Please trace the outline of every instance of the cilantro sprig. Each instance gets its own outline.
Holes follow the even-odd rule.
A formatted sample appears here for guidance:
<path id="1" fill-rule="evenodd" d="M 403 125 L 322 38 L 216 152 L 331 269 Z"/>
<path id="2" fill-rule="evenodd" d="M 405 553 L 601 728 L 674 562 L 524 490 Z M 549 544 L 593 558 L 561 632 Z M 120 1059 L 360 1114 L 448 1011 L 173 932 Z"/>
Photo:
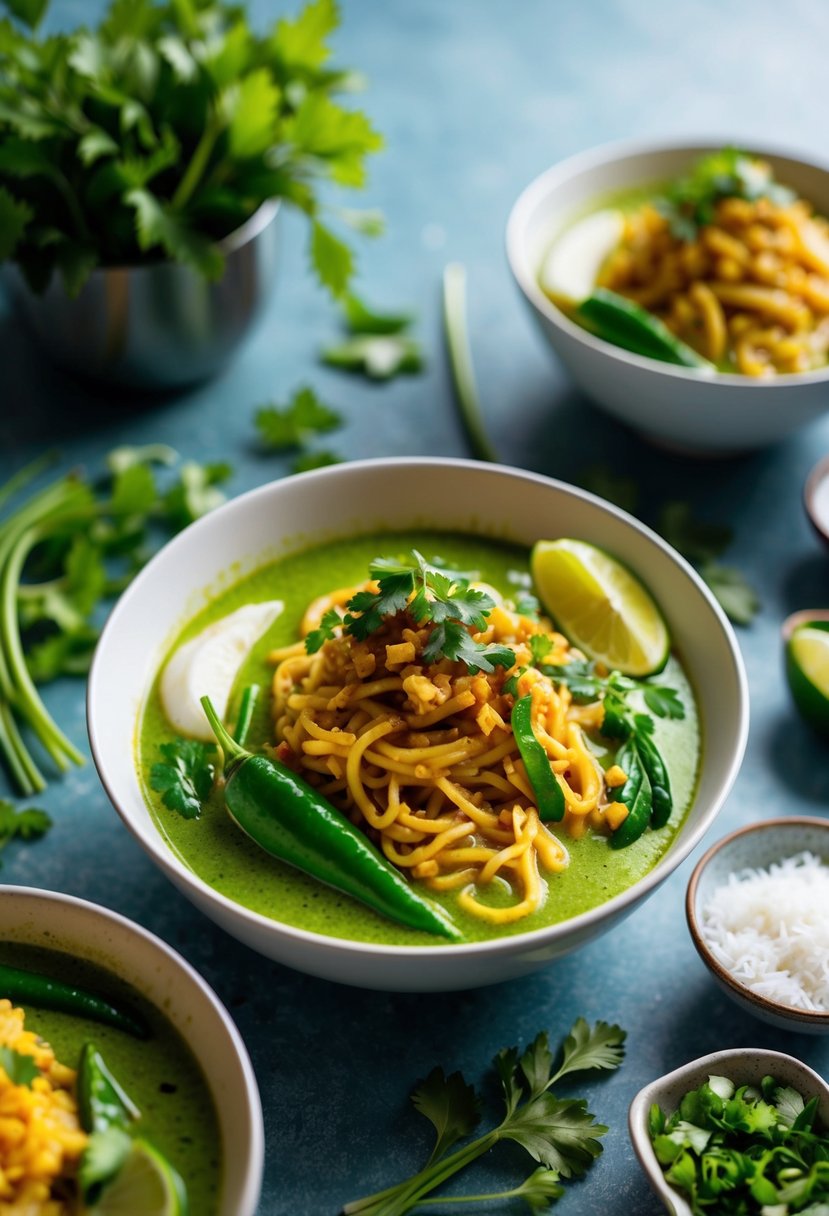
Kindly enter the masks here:
<path id="1" fill-rule="evenodd" d="M 829 1209 L 829 1135 L 817 1119 L 818 1097 L 806 1101 L 801 1093 L 766 1076 L 759 1087 L 737 1086 L 727 1077 L 711 1076 L 706 1084 L 685 1094 L 677 1111 L 667 1115 L 656 1103 L 649 1113 L 649 1130 L 656 1155 L 669 1183 L 686 1197 L 694 1216 L 715 1212 L 720 1216 L 750 1216 L 767 1212 L 822 1213 Z"/>
<path id="2" fill-rule="evenodd" d="M 412 561 L 388 557 L 377 558 L 370 564 L 369 575 L 377 584 L 377 591 L 361 590 L 349 599 L 343 618 L 335 609 L 325 613 L 318 628 L 306 637 L 306 651 L 314 654 L 340 627 L 360 642 L 381 629 L 385 621 L 407 610 L 417 625 L 428 623 L 432 626 L 423 654 L 424 662 L 433 663 L 443 658 L 464 663 L 473 674 L 479 671 L 490 673 L 497 667 L 511 667 L 515 661 L 515 652 L 509 647 L 493 643 L 480 643 L 471 636 L 470 629 L 479 632 L 486 628 L 486 618 L 495 605 L 490 594 L 471 586 L 469 576 L 428 563 L 417 550 L 412 550 Z"/>
<path id="3" fill-rule="evenodd" d="M 354 190 L 365 185 L 365 160 L 383 144 L 367 115 L 338 99 L 358 83 L 355 74 L 330 65 L 330 40 L 341 18 L 337 0 L 311 0 L 296 17 L 283 16 L 261 31 L 250 26 L 245 8 L 226 0 L 113 0 L 97 26 L 42 37 L 36 32 L 49 0 L 3 0 L 11 19 L 0 20 L 0 261 L 14 260 L 34 290 L 43 290 L 53 274 L 60 274 L 70 295 L 76 294 L 96 265 L 132 265 L 168 258 L 187 264 L 210 280 L 222 275 L 225 260 L 217 242 L 243 224 L 267 200 L 279 198 L 308 216 L 311 262 L 321 282 L 337 297 L 345 291 L 355 268 L 352 248 L 330 225 L 330 216 L 346 227 L 371 235 L 380 229 L 377 216 L 322 204 L 320 185 Z"/>
<path id="4" fill-rule="evenodd" d="M 25 489 L 45 472 L 49 460 L 38 461 L 15 474 L 0 490 L 0 584 L 3 588 L 3 609 L 0 615 L 0 761 L 21 793 L 28 796 L 45 788 L 46 780 L 30 745 L 35 741 L 59 772 L 84 759 L 47 711 L 36 686 L 59 677 L 86 674 L 98 635 L 102 607 L 123 589 L 146 562 L 156 539 L 164 539 L 225 500 L 219 485 L 231 474 L 228 464 L 200 465 L 186 461 L 162 483 L 156 468 L 176 462 L 178 455 L 164 444 L 142 448 L 121 447 L 109 455 L 106 471 L 94 481 L 76 472 L 56 479 L 24 498 Z"/>
<path id="5" fill-rule="evenodd" d="M 214 784 L 216 774 L 215 745 L 190 739 L 178 739 L 158 745 L 163 759 L 153 764 L 150 771 L 150 784 L 152 789 L 159 793 L 165 806 L 187 819 L 199 818 L 203 804 L 209 796 Z"/>
<path id="6" fill-rule="evenodd" d="M 499 1051 L 492 1064 L 500 1087 L 504 1116 L 490 1130 L 464 1144 L 481 1122 L 484 1102 L 458 1071 L 447 1076 L 439 1066 L 417 1085 L 410 1098 L 416 1110 L 431 1122 L 435 1130 L 435 1143 L 425 1167 L 410 1178 L 383 1191 L 345 1205 L 344 1216 L 402 1216 L 422 1204 L 440 1202 L 429 1197 L 441 1185 L 501 1142 L 510 1141 L 524 1149 L 538 1167 L 519 1185 L 494 1193 L 454 1196 L 452 1202 L 488 1202 L 522 1198 L 532 1212 L 543 1213 L 563 1193 L 562 1180 L 582 1176 L 602 1151 L 600 1139 L 609 1129 L 595 1120 L 584 1099 L 559 1099 L 550 1090 L 567 1075 L 590 1070 L 615 1071 L 623 1061 L 625 1033 L 620 1027 L 599 1021 L 592 1028 L 579 1017 L 561 1046 L 558 1067 L 543 1031 L 522 1053 L 514 1047 Z"/>
<path id="7" fill-rule="evenodd" d="M 669 186 L 657 203 L 658 209 L 668 218 L 672 234 L 681 240 L 693 241 L 700 228 L 713 222 L 717 203 L 724 198 L 737 198 L 753 201 L 764 197 L 781 206 L 793 201 L 795 194 L 775 181 L 768 167 L 762 162 L 734 148 L 725 148 L 700 159 L 687 174 Z"/>

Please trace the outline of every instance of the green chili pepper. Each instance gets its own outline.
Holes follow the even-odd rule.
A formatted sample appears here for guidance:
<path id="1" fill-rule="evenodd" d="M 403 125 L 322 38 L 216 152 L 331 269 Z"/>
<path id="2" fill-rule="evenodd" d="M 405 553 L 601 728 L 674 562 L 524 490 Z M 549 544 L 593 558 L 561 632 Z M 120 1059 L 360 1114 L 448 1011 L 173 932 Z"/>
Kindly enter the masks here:
<path id="1" fill-rule="evenodd" d="M 622 744 L 617 753 L 615 761 L 626 773 L 627 779 L 622 786 L 614 788 L 611 792 L 611 800 L 622 802 L 628 809 L 628 815 L 618 828 L 611 834 L 610 843 L 614 848 L 626 847 L 638 839 L 649 825 L 652 811 L 652 794 L 650 781 L 641 760 L 637 740 L 632 737 Z"/>
<path id="2" fill-rule="evenodd" d="M 535 794 L 540 819 L 544 821 L 558 821 L 563 818 L 565 807 L 564 794 L 551 766 L 549 757 L 534 733 L 531 719 L 532 699 L 529 693 L 514 702 L 511 717 L 512 729 L 531 785 Z"/>
<path id="3" fill-rule="evenodd" d="M 626 297 L 605 288 L 597 287 L 592 294 L 578 305 L 576 311 L 577 319 L 582 319 L 593 332 L 606 341 L 635 353 L 658 360 L 710 372 L 716 370 L 711 363 L 674 335 L 660 319 Z"/>
<path id="4" fill-rule="evenodd" d="M 665 763 L 648 730 L 638 729 L 636 736 L 640 759 L 650 784 L 652 798 L 651 827 L 655 829 L 661 828 L 668 822 L 673 808 L 673 804 L 669 777 Z"/>
<path id="5" fill-rule="evenodd" d="M 225 803 L 230 816 L 244 832 L 268 853 L 368 905 L 382 915 L 419 930 L 458 939 L 458 930 L 440 909 L 417 893 L 402 874 L 390 864 L 353 823 L 304 780 L 287 767 L 263 755 L 251 753 L 237 743 L 222 726 L 208 697 L 200 701 L 225 756 Z"/>
<path id="6" fill-rule="evenodd" d="M 77 1092 L 81 1123 L 87 1133 L 105 1131 L 112 1126 L 124 1130 L 134 1121 L 141 1117 L 141 1112 L 109 1070 L 100 1053 L 92 1042 L 87 1042 L 83 1045 L 78 1071 Z"/>
<path id="7" fill-rule="evenodd" d="M 25 1004 L 31 1003 L 42 1008 L 75 1014 L 88 1019 L 110 1025 L 139 1038 L 148 1038 L 147 1027 L 135 1014 L 115 1006 L 104 999 L 86 990 L 40 974 L 0 964 L 0 996 Z"/>

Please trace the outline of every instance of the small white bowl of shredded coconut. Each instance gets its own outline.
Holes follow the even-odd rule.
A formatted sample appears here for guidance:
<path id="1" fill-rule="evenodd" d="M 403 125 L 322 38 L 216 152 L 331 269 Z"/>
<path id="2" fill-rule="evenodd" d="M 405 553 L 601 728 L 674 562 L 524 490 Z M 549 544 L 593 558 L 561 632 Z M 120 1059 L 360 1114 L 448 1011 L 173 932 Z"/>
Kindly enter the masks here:
<path id="1" fill-rule="evenodd" d="M 720 985 L 741 1006 L 772 1025 L 802 1032 L 829 1033 L 829 821 L 815 818 L 793 817 L 759 822 L 731 833 L 709 849 L 695 868 L 688 886 L 686 905 L 688 925 L 698 953 Z"/>

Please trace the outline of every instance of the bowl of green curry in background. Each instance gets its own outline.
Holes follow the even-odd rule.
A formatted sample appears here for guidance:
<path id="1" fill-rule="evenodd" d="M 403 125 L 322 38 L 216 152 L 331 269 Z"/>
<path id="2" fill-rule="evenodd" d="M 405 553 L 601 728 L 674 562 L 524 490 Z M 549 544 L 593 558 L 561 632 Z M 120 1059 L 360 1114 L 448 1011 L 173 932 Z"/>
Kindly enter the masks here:
<path id="1" fill-rule="evenodd" d="M 543 335 L 580 389 L 600 408 L 656 442 L 700 455 L 733 454 L 775 443 L 826 413 L 829 403 L 829 364 L 813 370 L 765 378 L 677 365 L 626 350 L 595 335 L 576 322 L 545 293 L 540 282 L 542 266 L 554 242 L 577 220 L 627 197 L 642 201 L 689 171 L 700 158 L 723 149 L 723 141 L 702 140 L 668 143 L 658 139 L 609 144 L 580 153 L 552 166 L 526 186 L 512 208 L 505 233 L 511 271 Z M 776 180 L 812 203 L 819 214 L 829 216 L 829 167 L 817 158 L 803 159 L 788 150 L 751 145 L 745 151 L 769 164 Z"/>
<path id="2" fill-rule="evenodd" d="M 0 885 L 0 988 L 25 1014 L 25 1025 L 51 1044 L 59 1061 L 76 1070 L 86 1044 L 91 1043 L 141 1116 L 129 1128 L 129 1134 L 162 1155 L 186 1186 L 189 1211 L 200 1216 L 253 1216 L 258 1203 L 264 1159 L 264 1134 L 260 1099 L 250 1060 L 238 1031 L 213 992 L 186 961 L 146 930 L 103 907 L 59 893 Z M 81 991 L 86 999 L 58 1009 L 43 992 L 43 981 Z M 125 1022 L 100 1020 L 100 1004 L 114 1008 Z M 12 986 L 7 970 L 28 973 Z"/>
<path id="3" fill-rule="evenodd" d="M 355 462 L 273 483 L 244 494 L 186 530 L 149 563 L 115 607 L 98 645 L 89 683 L 88 722 L 95 763 L 110 798 L 127 827 L 163 871 L 204 913 L 252 948 L 289 966 L 336 981 L 388 990 L 452 990 L 503 981 L 530 973 L 615 925 L 663 881 L 703 837 L 734 781 L 745 746 L 748 712 L 745 672 L 733 632 L 704 584 L 663 540 L 628 515 L 592 495 L 539 475 L 469 461 L 422 458 Z M 267 681 L 266 651 L 296 638 L 298 623 L 309 601 L 323 591 L 363 580 L 370 559 L 417 544 L 461 570 L 475 568 L 484 580 L 498 584 L 528 569 L 530 548 L 538 539 L 574 536 L 615 554 L 648 587 L 662 609 L 674 645 L 669 664 L 688 700 L 687 732 L 675 735 L 674 755 L 684 801 L 665 828 L 647 833 L 629 849 L 610 850 L 604 837 L 581 850 L 587 860 L 550 879 L 545 906 L 524 923 L 482 929 L 463 923 L 459 941 L 396 925 L 349 898 L 269 857 L 235 827 L 222 808 L 188 820 L 166 811 L 152 791 L 148 773 L 172 734 L 158 701 L 159 674 L 177 645 L 205 623 L 248 602 L 283 599 L 285 610 L 248 658 Z M 270 716 L 265 705 L 262 726 L 266 741 Z"/>

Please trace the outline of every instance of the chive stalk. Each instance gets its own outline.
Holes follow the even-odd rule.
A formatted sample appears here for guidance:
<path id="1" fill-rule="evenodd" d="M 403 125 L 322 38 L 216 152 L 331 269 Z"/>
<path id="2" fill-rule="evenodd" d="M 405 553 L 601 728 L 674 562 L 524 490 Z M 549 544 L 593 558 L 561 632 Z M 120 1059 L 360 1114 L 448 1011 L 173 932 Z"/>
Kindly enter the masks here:
<path id="1" fill-rule="evenodd" d="M 443 275 L 443 305 L 444 329 L 456 400 L 462 422 L 474 456 L 481 461 L 498 462 L 498 456 L 485 428 L 482 415 L 472 359 L 468 333 L 466 301 L 466 269 L 461 263 L 450 263 L 445 267 Z"/>

